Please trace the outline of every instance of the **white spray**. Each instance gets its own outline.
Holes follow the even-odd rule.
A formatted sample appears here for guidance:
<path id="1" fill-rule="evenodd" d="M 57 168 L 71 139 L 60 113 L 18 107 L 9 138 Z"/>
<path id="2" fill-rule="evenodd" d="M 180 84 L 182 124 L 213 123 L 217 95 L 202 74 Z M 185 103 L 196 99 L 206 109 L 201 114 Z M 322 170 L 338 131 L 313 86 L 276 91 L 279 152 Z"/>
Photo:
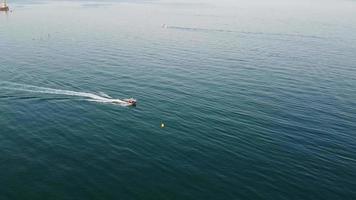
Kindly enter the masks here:
<path id="1" fill-rule="evenodd" d="M 14 83 L 5 81 L 1 81 L 0 84 L 0 90 L 6 89 L 11 90 L 23 91 L 27 92 L 38 93 L 51 94 L 62 95 L 71 96 L 86 97 L 88 101 L 92 101 L 104 103 L 113 103 L 118 104 L 124 106 L 128 106 L 129 104 L 128 103 L 124 101 L 119 99 L 115 99 L 106 94 L 102 92 L 98 94 L 91 93 L 85 92 L 79 92 L 67 90 L 55 89 L 30 85 Z"/>

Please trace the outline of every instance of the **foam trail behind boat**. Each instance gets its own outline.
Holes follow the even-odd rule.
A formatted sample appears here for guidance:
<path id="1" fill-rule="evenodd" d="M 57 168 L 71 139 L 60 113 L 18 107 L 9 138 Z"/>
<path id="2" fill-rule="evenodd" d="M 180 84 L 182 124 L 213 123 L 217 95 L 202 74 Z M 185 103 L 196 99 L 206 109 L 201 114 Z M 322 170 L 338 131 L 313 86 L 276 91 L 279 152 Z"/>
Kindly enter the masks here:
<path id="1" fill-rule="evenodd" d="M 36 93 L 51 94 L 62 95 L 71 96 L 86 97 L 88 101 L 92 101 L 104 103 L 114 103 L 119 104 L 123 106 L 127 106 L 129 104 L 128 103 L 119 99 L 114 99 L 109 96 L 105 94 L 105 95 L 101 96 L 97 94 L 85 92 L 79 92 L 67 90 L 55 89 L 49 88 L 30 85 L 14 83 L 10 82 L 2 81 L 0 83 L 0 89 L 5 90 L 3 89 L 22 91 Z"/>
<path id="2" fill-rule="evenodd" d="M 103 97 L 110 98 L 112 99 L 112 97 L 103 92 L 99 92 L 99 95 Z"/>

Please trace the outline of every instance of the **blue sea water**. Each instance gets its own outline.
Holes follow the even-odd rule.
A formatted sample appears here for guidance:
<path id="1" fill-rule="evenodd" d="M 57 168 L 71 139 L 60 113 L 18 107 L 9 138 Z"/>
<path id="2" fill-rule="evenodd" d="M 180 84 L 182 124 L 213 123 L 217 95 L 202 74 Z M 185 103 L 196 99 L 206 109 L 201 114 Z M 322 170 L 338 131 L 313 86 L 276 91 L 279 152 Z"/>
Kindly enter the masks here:
<path id="1" fill-rule="evenodd" d="M 9 2 L 12 12 L 0 13 L 0 200 L 47 199 L 155 199 L 230 199 L 331 199 L 356 199 L 356 2 L 347 0 L 262 1 L 228 1 L 173 1 L 46 1 L 19 0 Z M 101 101 L 97 96 L 107 99 L 137 98 L 137 107 L 128 107 Z"/>

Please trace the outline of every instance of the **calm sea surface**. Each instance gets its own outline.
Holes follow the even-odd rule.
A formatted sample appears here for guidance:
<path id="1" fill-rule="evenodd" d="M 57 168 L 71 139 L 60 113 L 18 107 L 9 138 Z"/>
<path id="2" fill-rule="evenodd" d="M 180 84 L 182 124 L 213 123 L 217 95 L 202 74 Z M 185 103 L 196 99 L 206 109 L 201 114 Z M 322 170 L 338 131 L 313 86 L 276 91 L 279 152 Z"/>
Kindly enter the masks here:
<path id="1" fill-rule="evenodd" d="M 9 2 L 12 12 L 0 13 L 0 200 L 48 199 L 91 200 L 143 199 L 162 200 L 174 199 L 181 200 L 285 199 L 308 200 L 320 199 L 341 200 L 356 199 L 356 2 L 351 0 L 253 1 L 232 0 L 188 1 L 169 0 L 163 1 L 42 1 L 18 0 Z M 113 99 L 121 99 L 131 97 L 138 99 L 138 107 L 127 107 L 107 102 Z"/>

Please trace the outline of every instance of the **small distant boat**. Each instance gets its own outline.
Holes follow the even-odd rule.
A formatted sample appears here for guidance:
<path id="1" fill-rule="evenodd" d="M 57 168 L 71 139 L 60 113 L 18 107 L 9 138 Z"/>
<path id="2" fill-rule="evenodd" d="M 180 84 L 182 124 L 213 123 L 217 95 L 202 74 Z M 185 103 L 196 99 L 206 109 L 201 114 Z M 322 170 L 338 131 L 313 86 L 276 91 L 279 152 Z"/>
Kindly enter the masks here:
<path id="1" fill-rule="evenodd" d="M 123 101 L 124 101 L 130 105 L 131 106 L 136 106 L 136 104 L 137 100 L 133 98 L 129 98 L 131 99 L 123 99 Z"/>
<path id="2" fill-rule="evenodd" d="M 129 106 L 136 106 L 137 100 L 133 98 L 128 98 L 130 99 L 122 99 L 124 100 L 116 99 L 109 99 L 109 102 L 116 104 L 126 105 Z"/>
<path id="3" fill-rule="evenodd" d="M 9 6 L 8 8 L 7 1 L 5 0 L 1 3 L 0 4 L 0 11 L 9 11 Z"/>

